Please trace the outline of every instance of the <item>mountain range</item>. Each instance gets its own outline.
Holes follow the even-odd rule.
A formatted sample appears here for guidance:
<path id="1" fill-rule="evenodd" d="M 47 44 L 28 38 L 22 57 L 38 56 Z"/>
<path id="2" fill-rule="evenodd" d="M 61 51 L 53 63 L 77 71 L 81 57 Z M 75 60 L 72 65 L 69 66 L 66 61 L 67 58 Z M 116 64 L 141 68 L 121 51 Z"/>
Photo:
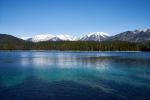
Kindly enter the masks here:
<path id="1" fill-rule="evenodd" d="M 26 38 L 22 37 L 24 38 L 21 39 L 33 42 L 37 42 L 48 41 L 76 41 L 76 38 L 68 35 L 56 35 L 48 34 L 44 34 L 42 35 L 37 35 L 32 37 Z"/>
<path id="2" fill-rule="evenodd" d="M 47 34 L 37 35 L 32 37 L 26 38 L 21 38 L 27 41 L 35 42 L 48 41 L 99 41 L 97 42 L 104 41 L 112 41 L 117 40 L 121 41 L 136 42 L 141 42 L 150 41 L 150 29 L 140 29 L 136 30 L 138 29 L 131 31 L 127 31 L 114 35 L 115 36 L 110 36 L 109 34 L 102 32 L 93 32 L 89 34 L 78 38 L 73 36 L 67 35 L 61 35 L 63 34 L 59 35 Z"/>
<path id="3" fill-rule="evenodd" d="M 108 38 L 110 35 L 106 33 L 102 32 L 94 32 L 92 33 L 91 33 L 82 37 L 78 38 L 73 36 L 68 35 L 64 35 L 60 34 L 62 35 L 58 35 L 48 34 L 38 35 L 31 37 L 26 38 L 24 37 L 21 39 L 33 42 L 49 41 L 102 41 Z"/>
<path id="4" fill-rule="evenodd" d="M 143 42 L 150 41 L 150 29 L 138 29 L 140 30 L 129 31 L 123 32 L 114 36 L 113 36 L 107 39 L 110 40 L 118 40 L 122 41 L 135 42 Z"/>
<path id="5" fill-rule="evenodd" d="M 74 50 L 93 51 L 150 51 L 150 29 L 145 29 L 143 30 L 138 30 L 122 32 L 122 33 L 111 36 L 109 34 L 102 32 L 94 32 L 84 36 L 77 38 L 72 36 L 66 35 L 55 35 L 49 34 L 43 35 L 37 35 L 32 37 L 24 38 L 19 38 L 11 35 L 5 34 L 0 34 L 0 50 Z"/>
<path id="6" fill-rule="evenodd" d="M 35 42 L 48 41 L 99 41 L 97 42 L 106 41 L 114 41 L 118 40 L 119 41 L 136 42 L 149 42 L 150 40 L 150 29 L 139 29 L 137 30 L 138 29 L 131 31 L 127 31 L 117 34 L 113 36 L 110 36 L 109 34 L 102 32 L 94 32 L 87 35 L 83 36 L 79 38 L 68 35 L 57 35 L 47 34 L 37 35 L 32 37 L 24 38 L 18 38 L 16 37 L 19 41 L 23 40 L 31 42 Z M 5 40 L 5 42 L 9 42 L 15 40 L 15 38 L 15 37 L 7 34 L 0 34 L 0 41 L 2 44 Z"/>

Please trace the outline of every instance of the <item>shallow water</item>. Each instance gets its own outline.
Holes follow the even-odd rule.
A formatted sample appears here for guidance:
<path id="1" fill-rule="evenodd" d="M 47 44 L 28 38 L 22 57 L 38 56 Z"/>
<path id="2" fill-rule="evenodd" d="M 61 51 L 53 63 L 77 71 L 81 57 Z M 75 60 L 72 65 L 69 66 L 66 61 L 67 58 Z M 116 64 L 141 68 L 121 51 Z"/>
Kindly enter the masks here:
<path id="1" fill-rule="evenodd" d="M 150 100 L 150 53 L 146 52 L 77 52 L 45 51 L 14 51 L 12 52 L 0 52 L 0 100 L 101 100 L 99 99 L 106 100 Z"/>

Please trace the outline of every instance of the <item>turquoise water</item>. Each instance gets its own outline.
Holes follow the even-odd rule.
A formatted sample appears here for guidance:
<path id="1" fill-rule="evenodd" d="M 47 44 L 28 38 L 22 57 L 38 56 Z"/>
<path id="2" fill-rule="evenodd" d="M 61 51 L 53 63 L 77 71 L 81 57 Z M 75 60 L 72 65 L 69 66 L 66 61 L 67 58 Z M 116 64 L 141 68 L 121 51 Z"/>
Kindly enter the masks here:
<path id="1" fill-rule="evenodd" d="M 0 100 L 101 100 L 99 99 L 106 100 L 150 100 L 150 52 L 78 52 L 46 51 L 13 51 L 11 52 L 0 52 Z"/>

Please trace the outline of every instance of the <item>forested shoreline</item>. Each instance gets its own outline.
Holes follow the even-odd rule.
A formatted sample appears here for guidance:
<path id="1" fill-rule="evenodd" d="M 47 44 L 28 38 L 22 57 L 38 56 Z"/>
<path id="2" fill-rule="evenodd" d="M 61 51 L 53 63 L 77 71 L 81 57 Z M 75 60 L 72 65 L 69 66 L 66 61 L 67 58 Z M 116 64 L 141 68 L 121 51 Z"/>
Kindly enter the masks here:
<path id="1" fill-rule="evenodd" d="M 64 51 L 71 50 L 77 51 L 75 50 L 82 51 L 150 51 L 150 43 L 137 43 L 121 41 L 111 41 L 95 42 L 79 41 L 63 41 L 51 42 L 52 41 L 45 42 L 40 42 L 36 43 L 24 41 L 11 42 L 7 41 L 7 43 L 1 43 L 0 46 L 0 50 L 60 50 Z"/>

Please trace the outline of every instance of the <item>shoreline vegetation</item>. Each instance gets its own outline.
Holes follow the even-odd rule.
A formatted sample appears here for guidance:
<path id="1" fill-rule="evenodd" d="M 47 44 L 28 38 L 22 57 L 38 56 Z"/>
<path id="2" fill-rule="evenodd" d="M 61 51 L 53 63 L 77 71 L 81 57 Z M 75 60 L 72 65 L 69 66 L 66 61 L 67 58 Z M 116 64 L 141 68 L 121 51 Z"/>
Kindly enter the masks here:
<path id="1" fill-rule="evenodd" d="M 130 42 L 122 41 L 110 41 L 96 42 L 80 41 L 66 41 L 50 42 L 52 41 L 44 42 L 40 42 L 36 43 L 25 41 L 19 40 L 21 41 L 7 41 L 4 43 L 0 43 L 0 49 L 1 51 L 6 50 L 37 50 L 41 51 L 45 50 L 64 51 L 130 51 L 128 52 L 133 51 L 150 51 L 150 44 L 149 42 L 139 43 Z"/>
<path id="2" fill-rule="evenodd" d="M 27 52 L 25 51 L 32 52 L 136 52 L 134 53 L 139 52 L 147 52 L 145 51 L 86 51 L 72 50 L 62 50 L 64 51 L 60 50 L 0 50 L 0 52 L 12 52 L 10 51 L 19 52 L 23 52 L 21 51 Z"/>

